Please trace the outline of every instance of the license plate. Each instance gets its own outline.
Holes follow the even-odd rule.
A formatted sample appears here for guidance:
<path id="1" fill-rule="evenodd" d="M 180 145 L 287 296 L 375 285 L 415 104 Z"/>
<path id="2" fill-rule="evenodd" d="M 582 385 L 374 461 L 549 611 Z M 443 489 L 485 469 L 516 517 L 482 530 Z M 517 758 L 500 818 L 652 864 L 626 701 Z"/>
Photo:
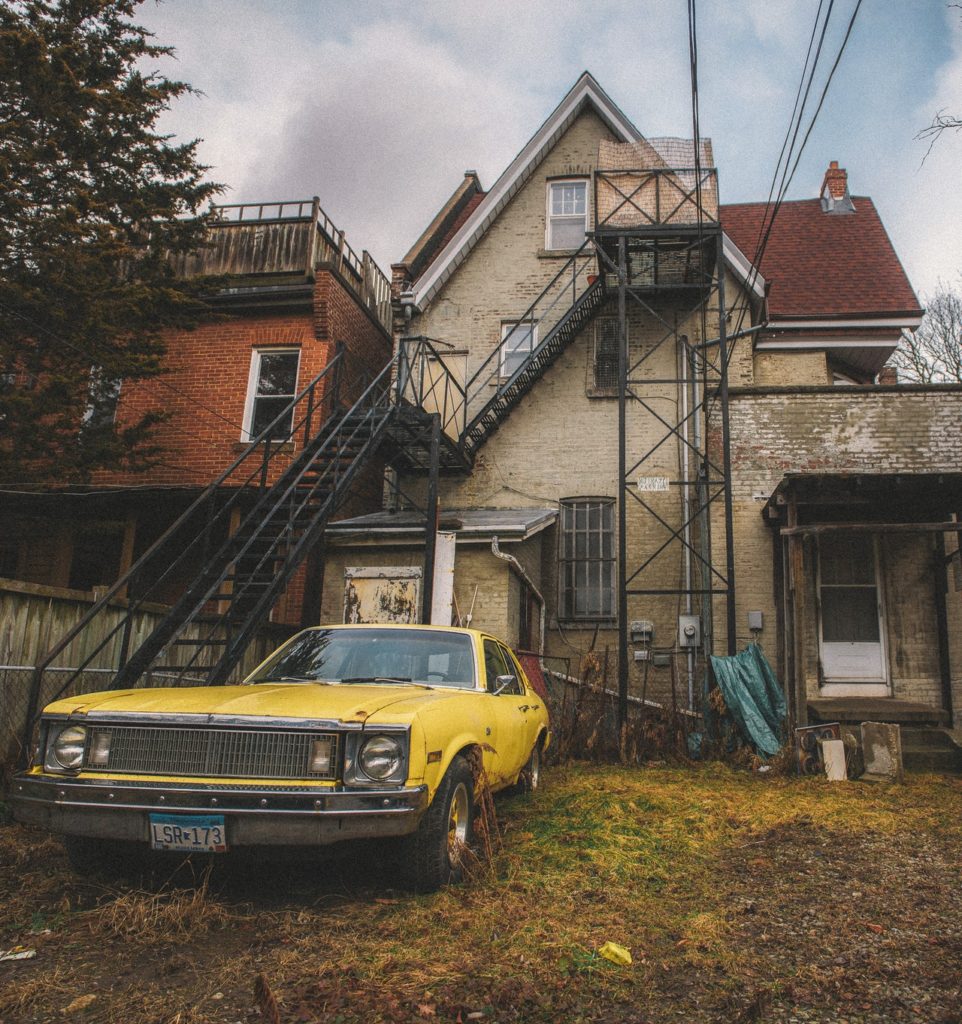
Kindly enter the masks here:
<path id="1" fill-rule="evenodd" d="M 184 852 L 223 852 L 227 850 L 225 821 L 223 815 L 187 815 L 150 813 L 151 847 L 156 850 L 164 850 Z"/>

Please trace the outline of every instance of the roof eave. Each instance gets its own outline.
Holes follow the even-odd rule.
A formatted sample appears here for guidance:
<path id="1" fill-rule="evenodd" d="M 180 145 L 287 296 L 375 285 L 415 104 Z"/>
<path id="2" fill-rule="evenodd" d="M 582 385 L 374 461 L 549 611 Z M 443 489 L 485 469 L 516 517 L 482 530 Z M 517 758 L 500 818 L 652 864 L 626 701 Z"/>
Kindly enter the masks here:
<path id="1" fill-rule="evenodd" d="M 584 72 L 572 88 L 499 178 L 468 219 L 421 277 L 412 286 L 415 308 L 424 309 L 482 236 L 489 225 L 531 175 L 544 157 L 586 105 L 590 106 L 622 142 L 639 142 L 643 137 L 640 133 L 588 72 Z"/>

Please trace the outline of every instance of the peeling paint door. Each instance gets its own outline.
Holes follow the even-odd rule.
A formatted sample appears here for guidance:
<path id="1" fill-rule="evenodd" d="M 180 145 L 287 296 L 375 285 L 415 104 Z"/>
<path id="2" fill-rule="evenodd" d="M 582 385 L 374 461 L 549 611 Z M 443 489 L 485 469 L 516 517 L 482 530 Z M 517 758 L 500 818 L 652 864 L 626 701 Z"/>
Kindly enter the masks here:
<path id="1" fill-rule="evenodd" d="M 820 653 L 825 684 L 822 691 L 825 696 L 887 696 L 889 692 L 883 639 L 885 635 L 878 577 L 877 552 L 874 538 L 867 534 L 837 534 L 820 536 L 818 548 L 819 572 Z"/>
<path id="2" fill-rule="evenodd" d="M 421 583 L 421 569 L 417 567 L 346 567 L 345 572 L 344 623 L 390 623 L 415 624 L 419 622 Z"/>

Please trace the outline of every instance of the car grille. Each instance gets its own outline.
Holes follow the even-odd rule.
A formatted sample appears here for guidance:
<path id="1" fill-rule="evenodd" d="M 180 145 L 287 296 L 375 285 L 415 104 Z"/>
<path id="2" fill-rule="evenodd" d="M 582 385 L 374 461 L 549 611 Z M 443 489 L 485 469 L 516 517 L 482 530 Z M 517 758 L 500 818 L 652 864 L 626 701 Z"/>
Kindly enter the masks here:
<path id="1" fill-rule="evenodd" d="M 91 729 L 88 734 L 83 769 L 93 772 L 274 779 L 336 779 L 340 752 L 338 733 L 191 728 L 105 726 Z M 331 755 L 328 769 L 320 772 L 308 772 L 314 741 L 324 739 L 331 741 Z M 97 736 L 103 733 L 110 733 L 109 756 L 106 764 L 90 764 L 90 753 Z"/>

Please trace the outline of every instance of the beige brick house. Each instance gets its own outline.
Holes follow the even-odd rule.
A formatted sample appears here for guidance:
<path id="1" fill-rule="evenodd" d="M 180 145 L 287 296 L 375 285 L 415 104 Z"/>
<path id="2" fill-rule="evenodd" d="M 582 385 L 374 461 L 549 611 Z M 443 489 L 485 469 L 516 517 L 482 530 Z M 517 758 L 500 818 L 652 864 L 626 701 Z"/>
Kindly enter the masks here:
<path id="1" fill-rule="evenodd" d="M 646 140 L 587 72 L 488 191 L 471 170 L 393 273 L 397 352 L 421 337 L 420 362 L 401 361 L 421 383 L 428 381 L 442 420 L 442 443 L 461 450 L 466 463 L 440 476 L 440 534 L 431 587 L 434 622 L 468 621 L 574 668 L 590 649 L 607 665 L 610 686 L 623 672 L 632 693 L 697 705 L 707 655 L 759 639 L 787 689 L 796 719 L 861 715 L 873 700 L 873 716 L 948 724 L 962 697 L 955 515 L 962 497 L 962 389 L 898 385 L 883 369 L 903 330 L 917 327 L 922 311 L 869 197 L 849 195 L 845 171 L 832 163 L 814 199 L 783 204 L 758 265 L 753 264 L 766 213 L 765 203 L 719 206 L 709 144 L 678 149 L 676 140 Z M 423 474 L 388 474 L 384 511 L 328 527 L 322 619 L 418 615 L 419 602 L 391 604 L 392 586 L 420 588 L 429 482 Z M 623 266 L 645 301 L 621 306 L 610 229 L 645 207 L 644 243 Z M 718 241 L 711 288 L 725 297 L 692 303 L 683 286 L 692 277 L 667 277 L 714 230 Z M 619 429 L 619 373 L 626 374 L 629 409 Z M 697 498 L 720 468 L 719 500 Z M 628 571 L 619 574 L 619 529 L 623 528 Z M 619 613 L 629 640 L 621 654 Z"/>

